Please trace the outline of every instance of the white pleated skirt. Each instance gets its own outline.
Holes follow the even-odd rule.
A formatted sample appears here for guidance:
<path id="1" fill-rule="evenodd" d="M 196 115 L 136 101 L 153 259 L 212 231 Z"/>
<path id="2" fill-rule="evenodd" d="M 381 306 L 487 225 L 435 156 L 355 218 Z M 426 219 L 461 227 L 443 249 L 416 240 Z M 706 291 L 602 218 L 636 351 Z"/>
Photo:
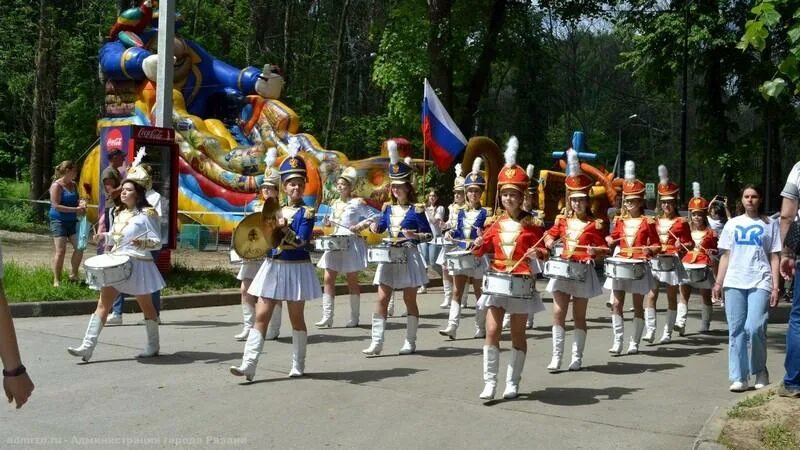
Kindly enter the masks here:
<path id="1" fill-rule="evenodd" d="M 550 279 L 546 287 L 546 291 L 551 293 L 559 291 L 574 297 L 583 298 L 592 298 L 603 294 L 602 286 L 597 275 L 594 264 L 588 262 L 586 277 L 584 281 L 558 279 L 554 278 Z"/>
<path id="2" fill-rule="evenodd" d="M 126 280 L 110 285 L 121 292 L 132 296 L 150 294 L 165 288 L 165 282 L 154 261 L 130 258 L 132 264 L 130 277 Z M 99 290 L 93 286 L 92 289 Z"/>
<path id="3" fill-rule="evenodd" d="M 467 276 L 472 279 L 481 280 L 489 267 L 488 262 L 488 258 L 485 256 L 477 258 L 479 262 L 478 266 L 472 269 L 456 270 L 450 270 L 450 275 L 462 275 Z"/>
<path id="4" fill-rule="evenodd" d="M 639 294 L 644 295 L 656 287 L 656 281 L 651 272 L 648 265 L 641 280 L 620 280 L 607 277 L 603 285 L 604 288 L 610 290 L 620 290 L 632 294 Z"/>
<path id="5" fill-rule="evenodd" d="M 243 262 L 242 263 L 236 277 L 240 281 L 248 279 L 252 280 L 255 276 L 262 264 L 264 260 L 248 260 Z"/>
<path id="6" fill-rule="evenodd" d="M 504 309 L 506 313 L 513 314 L 533 314 L 541 312 L 545 310 L 544 305 L 538 292 L 535 292 L 531 298 L 525 298 L 509 297 L 498 295 L 483 294 L 480 298 L 477 304 L 477 308 L 484 310 L 490 307 L 496 307 Z"/>
<path id="7" fill-rule="evenodd" d="M 384 284 L 396 290 L 412 287 L 418 287 L 428 283 L 427 271 L 420 254 L 416 247 L 406 247 L 405 251 L 407 263 L 380 263 L 377 267 L 373 282 L 374 285 Z"/>
<path id="8" fill-rule="evenodd" d="M 434 263 L 440 266 L 445 266 L 445 254 L 452 251 L 458 250 L 457 246 L 453 245 L 443 245 Z"/>
<path id="9" fill-rule="evenodd" d="M 367 266 L 367 249 L 366 244 L 363 238 L 354 235 L 351 239 L 350 249 L 339 251 L 325 251 L 316 266 L 322 269 L 329 269 L 341 273 L 349 273 L 363 271 Z"/>
<path id="10" fill-rule="evenodd" d="M 255 296 L 274 300 L 297 301 L 307 301 L 321 298 L 322 294 L 320 283 L 313 264 L 309 261 L 285 261 L 277 259 L 267 258 L 262 264 L 255 276 L 247 292 Z"/>
<path id="11" fill-rule="evenodd" d="M 706 280 L 699 282 L 689 282 L 687 279 L 683 279 L 680 284 L 683 285 L 688 285 L 693 288 L 700 289 L 711 289 L 716 281 L 712 268 L 707 266 L 706 271 Z"/>
<path id="12" fill-rule="evenodd" d="M 677 257 L 675 257 L 675 270 L 669 271 L 660 271 L 652 270 L 653 277 L 659 282 L 663 283 L 670 286 L 676 286 L 680 284 L 682 280 L 686 278 L 686 274 L 683 265 Z M 655 259 L 650 259 L 651 270 Z"/>

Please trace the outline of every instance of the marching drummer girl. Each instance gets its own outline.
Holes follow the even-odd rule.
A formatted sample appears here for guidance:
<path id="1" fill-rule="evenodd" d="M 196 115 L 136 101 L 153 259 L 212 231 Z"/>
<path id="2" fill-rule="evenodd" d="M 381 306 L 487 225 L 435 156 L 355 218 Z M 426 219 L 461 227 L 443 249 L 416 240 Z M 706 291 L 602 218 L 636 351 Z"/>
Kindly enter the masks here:
<path id="1" fill-rule="evenodd" d="M 456 227 L 460 210 L 466 207 L 465 199 L 464 178 L 462 175 L 462 167 L 460 163 L 455 164 L 455 176 L 453 190 L 453 203 L 448 206 L 448 218 L 441 228 L 442 232 L 445 232 Z M 444 296 L 443 303 L 439 306 L 442 308 L 449 308 L 453 295 L 453 279 L 447 268 L 445 257 L 446 252 L 454 250 L 452 246 L 445 243 L 442 248 L 435 262 L 438 265 L 442 268 L 442 277 Z M 460 299 L 456 300 L 460 303 Z"/>
<path id="2" fill-rule="evenodd" d="M 659 292 L 658 282 L 665 283 L 668 305 L 667 317 L 662 336 L 658 342 L 662 344 L 671 342 L 672 334 L 681 305 L 677 304 L 677 299 L 680 281 L 685 277 L 680 258 L 688 250 L 694 246 L 688 223 L 677 212 L 677 197 L 680 186 L 669 180 L 666 166 L 660 165 L 658 171 L 660 181 L 658 187 L 660 212 L 655 219 L 655 225 L 661 247 L 661 253 L 650 261 L 653 275 L 657 282 L 647 296 L 645 304 L 645 319 L 646 329 L 644 340 L 653 343 L 656 331 L 656 304 Z M 683 336 L 683 328 L 679 332 Z"/>
<path id="3" fill-rule="evenodd" d="M 332 213 L 330 218 L 326 217 L 324 221 L 326 226 L 335 225 L 333 236 L 344 236 L 348 241 L 347 249 L 337 250 L 326 250 L 316 266 L 325 270 L 324 277 L 324 290 L 322 298 L 323 317 L 314 326 L 321 327 L 332 327 L 334 312 L 335 282 L 338 273 L 345 273 L 349 291 L 350 313 L 350 320 L 346 323 L 345 327 L 357 327 L 359 323 L 360 307 L 360 288 L 358 280 L 358 273 L 367 267 L 367 252 L 365 240 L 358 234 L 367 228 L 371 222 L 371 212 L 363 199 L 351 197 L 357 180 L 357 171 L 352 167 L 346 167 L 339 176 L 336 182 L 336 188 L 340 196 L 331 205 Z"/>
<path id="4" fill-rule="evenodd" d="M 653 218 L 643 215 L 645 184 L 635 177 L 635 164 L 629 160 L 625 164 L 625 174 L 623 186 L 622 214 L 614 217 L 614 221 L 610 235 L 605 238 L 609 246 L 618 244 L 619 251 L 616 258 L 606 259 L 606 266 L 619 262 L 629 264 L 641 271 L 642 277 L 637 279 L 607 276 L 603 288 L 611 290 L 614 300 L 612 307 L 613 346 L 609 349 L 610 353 L 618 354 L 622 352 L 624 332 L 623 312 L 625 293 L 632 294 L 634 309 L 634 333 L 631 337 L 627 354 L 637 354 L 644 327 L 643 297 L 654 287 L 655 281 L 646 262 L 651 256 L 657 254 L 661 247 Z M 609 266 L 605 272 L 609 274 Z"/>
<path id="5" fill-rule="evenodd" d="M 303 201 L 303 193 L 306 182 L 306 164 L 297 154 L 299 147 L 298 142 L 290 141 L 289 154 L 280 165 L 279 172 L 288 203 L 281 208 L 277 224 L 281 237 L 275 248 L 271 249 L 255 276 L 247 293 L 258 297 L 255 321 L 245 344 L 241 365 L 229 368 L 234 376 L 244 376 L 249 382 L 253 379 L 260 354 L 264 344 L 264 335 L 275 308 L 281 302 L 285 300 L 292 328 L 292 366 L 288 376 L 297 377 L 304 375 L 307 338 L 307 330 L 304 317 L 305 301 L 319 298 L 322 294 L 315 270 L 306 247 L 312 235 L 315 217 L 314 209 L 305 205 Z"/>
<path id="6" fill-rule="evenodd" d="M 238 341 L 245 341 L 254 322 L 256 297 L 247 292 L 255 275 L 262 264 L 263 260 L 248 260 L 244 259 L 237 274 L 237 279 L 241 281 L 240 289 L 241 295 L 241 303 L 243 315 L 243 331 L 233 337 Z M 278 199 L 279 174 L 274 166 L 277 155 L 277 149 L 273 147 L 268 150 L 265 162 L 266 168 L 259 192 L 252 208 L 254 212 L 261 212 L 265 201 L 270 198 Z M 269 340 L 276 339 L 279 334 L 282 308 L 279 303 L 274 311 L 265 338 Z M 231 250 L 235 255 L 235 250 Z"/>
<path id="7" fill-rule="evenodd" d="M 473 254 L 480 257 L 492 251 L 495 257 L 486 276 L 503 274 L 506 281 L 513 283 L 531 283 L 530 288 L 524 293 L 525 297 L 514 297 L 484 292 L 479 301 L 477 308 L 487 310 L 485 344 L 483 348 L 483 368 L 484 388 L 480 395 L 481 399 L 491 399 L 495 396 L 499 364 L 499 345 L 504 312 L 511 313 L 511 337 L 512 343 L 511 358 L 507 367 L 506 386 L 502 397 L 509 399 L 517 397 L 527 350 L 525 324 L 529 313 L 543 311 L 544 307 L 540 295 L 532 288 L 539 265 L 529 265 L 529 259 L 544 258 L 547 252 L 543 242 L 543 229 L 541 221 L 521 209 L 524 193 L 530 182 L 525 170 L 516 164 L 517 138 L 513 137 L 509 140 L 505 154 L 505 164 L 498 176 L 498 190 L 503 211 L 474 242 Z M 514 292 L 512 284 L 506 292 Z"/>
<path id="8" fill-rule="evenodd" d="M 683 258 L 684 265 L 687 270 L 687 277 L 682 281 L 680 286 L 681 294 L 676 325 L 681 331 L 685 330 L 686 317 L 688 310 L 688 301 L 693 288 L 698 289 L 703 302 L 701 312 L 701 323 L 700 332 L 709 332 L 712 309 L 712 301 L 711 290 L 715 281 L 712 265 L 711 256 L 717 254 L 717 236 L 709 226 L 707 215 L 709 202 L 701 196 L 699 182 L 693 182 L 693 196 L 688 203 L 688 208 L 690 215 L 691 236 L 694 243 L 694 249 L 686 253 Z M 696 282 L 692 282 L 689 276 L 688 270 L 695 265 L 701 270 L 705 270 L 705 280 Z"/>
<path id="9" fill-rule="evenodd" d="M 95 312 L 91 315 L 87 329 L 81 346 L 66 349 L 71 355 L 80 357 L 87 363 L 91 358 L 99 336 L 116 297 L 120 291 L 134 296 L 144 315 L 147 340 L 144 351 L 137 356 L 141 358 L 157 356 L 160 350 L 159 329 L 156 311 L 152 303 L 151 293 L 163 289 L 165 283 L 152 258 L 150 251 L 161 248 L 160 227 L 156 211 L 147 203 L 145 188 L 149 175 L 139 163 L 140 155 L 136 159 L 129 170 L 126 180 L 122 183 L 120 197 L 122 205 L 115 211 L 113 223 L 109 232 L 102 234 L 106 241 L 114 244 L 108 255 L 128 257 L 131 264 L 130 276 L 126 279 L 100 288 L 100 296 Z"/>
<path id="10" fill-rule="evenodd" d="M 559 258 L 571 264 L 583 265 L 584 280 L 551 278 L 545 290 L 552 293 L 554 302 L 552 331 L 553 351 L 552 359 L 547 369 L 551 371 L 560 371 L 565 339 L 565 321 L 570 302 L 572 300 L 573 318 L 575 325 L 571 361 L 568 370 L 580 370 L 587 332 L 586 317 L 588 299 L 602 294 L 602 288 L 594 268 L 594 257 L 607 252 L 603 220 L 594 218 L 589 207 L 589 191 L 594 183 L 592 179 L 580 170 L 576 152 L 571 149 L 567 151 L 567 175 L 565 183 L 567 193 L 566 214 L 558 217 L 545 236 L 545 246 L 551 250 L 558 238 L 564 245 L 564 249 Z"/>
<path id="11" fill-rule="evenodd" d="M 416 246 L 420 241 L 428 241 L 431 237 L 431 230 L 425 214 L 424 204 L 413 204 L 416 195 L 411 183 L 413 173 L 410 158 L 405 161 L 400 161 L 396 143 L 389 140 L 387 144 L 390 160 L 388 173 L 391 181 L 390 190 L 392 201 L 385 204 L 378 221 L 371 224 L 369 229 L 374 233 L 379 234 L 388 230 L 390 239 L 395 243 L 400 244 L 404 250 L 405 262 L 378 264 L 373 283 L 378 285 L 378 300 L 372 319 L 371 344 L 361 352 L 369 356 L 379 355 L 383 347 L 385 325 L 389 300 L 393 290 L 402 290 L 407 313 L 407 324 L 406 337 L 399 354 L 411 354 L 415 352 L 419 314 L 416 298 L 418 288 L 427 283 L 426 267 Z"/>
<path id="12" fill-rule="evenodd" d="M 477 237 L 481 235 L 487 217 L 491 216 L 491 209 L 481 206 L 481 197 L 487 183 L 480 170 L 482 160 L 479 156 L 473 163 L 472 172 L 465 177 L 464 186 L 466 190 L 467 206 L 459 211 L 455 228 L 447 232 L 445 239 L 457 243 L 457 249 L 469 249 Z M 450 272 L 454 280 L 453 298 L 460 299 L 464 294 L 468 280 L 472 284 L 476 297 L 480 299 L 482 278 L 488 266 L 485 258 L 476 258 L 469 253 L 465 255 L 476 267 L 460 269 L 452 268 Z M 461 302 L 455 301 L 450 303 L 448 323 L 445 329 L 439 330 L 439 334 L 455 339 L 461 316 Z M 476 309 L 476 328 L 474 338 L 485 338 L 485 310 Z"/>

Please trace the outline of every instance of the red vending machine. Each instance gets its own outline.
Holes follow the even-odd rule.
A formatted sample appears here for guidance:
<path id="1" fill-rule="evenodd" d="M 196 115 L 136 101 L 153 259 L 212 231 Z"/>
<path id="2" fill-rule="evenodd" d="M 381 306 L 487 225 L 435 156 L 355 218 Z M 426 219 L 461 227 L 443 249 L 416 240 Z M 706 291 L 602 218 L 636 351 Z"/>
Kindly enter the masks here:
<path id="1" fill-rule="evenodd" d="M 161 233 L 163 249 L 157 262 L 159 269 L 163 272 L 169 271 L 171 254 L 170 249 L 176 248 L 178 187 L 178 147 L 175 141 L 175 130 L 166 128 L 132 125 L 103 127 L 100 132 L 101 156 L 99 167 L 101 184 L 99 191 L 99 210 L 102 215 L 106 205 L 105 192 L 102 187 L 102 173 L 110 164 L 109 156 L 113 157 L 120 149 L 125 155 L 125 164 L 118 169 L 124 179 L 127 167 L 131 165 L 138 152 L 144 149 L 144 155 L 141 162 L 149 165 L 152 183 L 147 192 L 148 201 L 152 204 L 157 202 L 161 221 Z"/>

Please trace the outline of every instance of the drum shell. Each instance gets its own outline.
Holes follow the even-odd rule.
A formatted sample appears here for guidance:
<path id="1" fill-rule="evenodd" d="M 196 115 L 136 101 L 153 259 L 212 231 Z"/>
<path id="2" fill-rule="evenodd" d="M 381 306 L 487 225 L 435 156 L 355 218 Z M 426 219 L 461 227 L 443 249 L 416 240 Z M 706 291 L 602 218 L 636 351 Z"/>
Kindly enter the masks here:
<path id="1" fill-rule="evenodd" d="M 375 246 L 367 248 L 367 259 L 369 263 L 388 263 L 392 264 L 399 263 L 406 263 L 407 259 L 404 247 L 380 246 Z"/>
<path id="2" fill-rule="evenodd" d="M 535 291 L 535 280 L 531 277 L 527 275 L 519 275 L 491 272 L 485 274 L 482 281 L 482 289 L 485 294 L 517 298 L 532 298 Z"/>
<path id="3" fill-rule="evenodd" d="M 352 244 L 350 236 L 336 235 L 332 235 L 330 236 L 325 236 L 319 237 L 314 240 L 315 251 L 341 251 L 348 250 Z"/>
<path id="4" fill-rule="evenodd" d="M 677 259 L 675 255 L 658 255 L 650 260 L 652 270 L 660 272 L 670 272 L 676 270 L 676 259 Z"/>
<path id="5" fill-rule="evenodd" d="M 453 251 L 445 254 L 445 261 L 447 269 L 457 271 L 468 270 L 477 268 L 480 264 L 480 260 L 473 255 L 468 251 Z"/>
<path id="6" fill-rule="evenodd" d="M 684 264 L 684 268 L 686 275 L 686 281 L 693 283 L 699 283 L 707 280 L 708 274 L 708 266 L 699 264 Z"/>
<path id="7" fill-rule="evenodd" d="M 642 260 L 615 258 L 609 258 L 605 260 L 604 271 L 605 276 L 613 279 L 626 280 L 639 280 L 643 278 L 646 270 L 647 270 L 646 261 Z"/>
<path id="8" fill-rule="evenodd" d="M 558 258 L 552 258 L 544 263 L 543 275 L 548 278 L 552 278 L 559 279 L 584 282 L 587 275 L 588 266 L 587 264 L 575 261 L 571 261 Z"/>
<path id="9" fill-rule="evenodd" d="M 110 286 L 126 280 L 131 277 L 132 267 L 132 263 L 129 256 L 104 254 L 88 258 L 84 263 L 84 267 L 86 275 L 86 281 L 88 285 L 100 288 Z"/>

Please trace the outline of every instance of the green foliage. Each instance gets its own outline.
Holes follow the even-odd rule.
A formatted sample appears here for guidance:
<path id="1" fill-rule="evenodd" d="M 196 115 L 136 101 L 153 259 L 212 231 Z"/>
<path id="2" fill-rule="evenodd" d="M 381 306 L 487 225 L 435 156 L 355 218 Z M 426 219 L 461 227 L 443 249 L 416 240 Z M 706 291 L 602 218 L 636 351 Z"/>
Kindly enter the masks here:
<path id="1" fill-rule="evenodd" d="M 765 450 L 775 450 L 796 449 L 800 448 L 800 444 L 795 437 L 792 429 L 782 423 L 776 423 L 763 428 L 761 436 Z"/>
<path id="2" fill-rule="evenodd" d="M 765 394 L 759 394 L 750 396 L 739 402 L 726 413 L 729 418 L 734 418 L 753 419 L 760 418 L 760 414 L 751 409 L 766 404 L 774 397 L 774 393 L 771 391 Z"/>

